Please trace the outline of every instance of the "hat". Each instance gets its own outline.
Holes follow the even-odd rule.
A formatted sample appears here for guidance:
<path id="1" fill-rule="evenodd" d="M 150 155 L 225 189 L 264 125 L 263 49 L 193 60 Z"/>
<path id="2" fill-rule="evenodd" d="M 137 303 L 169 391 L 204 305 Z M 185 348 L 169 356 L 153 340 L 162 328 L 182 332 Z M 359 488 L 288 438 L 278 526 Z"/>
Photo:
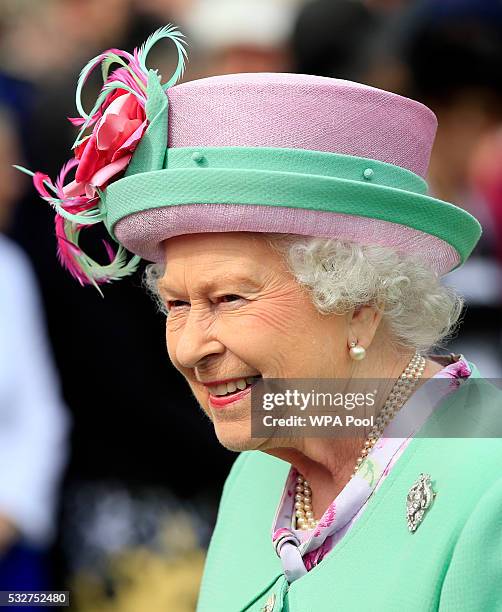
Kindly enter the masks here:
<path id="1" fill-rule="evenodd" d="M 91 60 L 82 71 L 77 85 L 77 107 L 82 117 L 69 120 L 82 128 L 74 145 L 75 155 L 63 168 L 55 184 L 45 174 L 15 167 L 32 175 L 37 191 L 56 208 L 56 230 L 60 262 L 83 284 L 97 285 L 132 274 L 142 258 L 154 262 L 164 261 L 163 241 L 173 236 L 209 232 L 278 232 L 345 239 L 364 244 L 384 245 L 406 254 L 416 254 L 440 276 L 464 263 L 482 234 L 479 222 L 462 208 L 427 195 L 426 173 L 438 121 L 432 111 L 419 102 L 363 84 L 332 78 L 290 73 L 247 73 L 204 78 L 175 85 L 184 70 L 185 48 L 182 34 L 172 25 L 157 30 L 134 55 L 113 48 Z M 102 266 L 83 252 L 78 243 L 80 229 L 102 221 L 119 246 L 116 252 L 105 242 L 110 262 Z M 176 45 L 179 63 L 173 75 L 165 83 L 156 70 L 146 68 L 146 58 L 151 47 L 165 37 Z M 104 85 L 92 112 L 86 114 L 80 103 L 80 92 L 91 71 L 101 63 Z M 67 184 L 66 175 L 76 167 L 75 180 Z M 79 137 L 89 125 L 95 126 L 89 136 Z M 108 76 L 110 65 L 116 61 L 121 66 Z M 126 250 L 134 254 L 128 262 Z"/>

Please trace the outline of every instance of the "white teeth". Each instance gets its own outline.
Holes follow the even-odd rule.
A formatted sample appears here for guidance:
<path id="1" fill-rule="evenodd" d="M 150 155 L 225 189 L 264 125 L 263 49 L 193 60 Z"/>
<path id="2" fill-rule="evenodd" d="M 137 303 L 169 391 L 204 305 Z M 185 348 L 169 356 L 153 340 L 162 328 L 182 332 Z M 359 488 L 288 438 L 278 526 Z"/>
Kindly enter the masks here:
<path id="1" fill-rule="evenodd" d="M 226 394 L 227 390 L 226 389 L 226 384 L 221 384 L 214 387 L 210 387 L 210 389 L 214 396 L 215 395 L 222 395 Z"/>
<path id="2" fill-rule="evenodd" d="M 221 396 L 236 391 L 237 389 L 242 390 L 255 381 L 255 377 L 249 377 L 245 379 L 240 379 L 228 383 L 224 383 L 215 386 L 209 387 L 209 390 L 212 395 Z"/>

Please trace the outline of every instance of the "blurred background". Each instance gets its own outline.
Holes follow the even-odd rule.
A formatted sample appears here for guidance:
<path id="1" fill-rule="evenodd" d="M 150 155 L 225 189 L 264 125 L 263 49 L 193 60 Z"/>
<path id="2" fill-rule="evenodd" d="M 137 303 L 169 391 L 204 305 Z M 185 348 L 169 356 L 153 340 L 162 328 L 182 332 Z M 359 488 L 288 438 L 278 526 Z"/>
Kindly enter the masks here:
<path id="1" fill-rule="evenodd" d="M 133 51 L 157 28 L 170 22 L 179 26 L 189 41 L 189 62 L 184 81 L 221 73 L 264 71 L 299 72 L 355 80 L 421 100 L 435 111 L 440 122 L 428 176 L 431 195 L 458 204 L 473 213 L 484 225 L 484 235 L 468 264 L 444 278 L 466 296 L 463 326 L 446 350 L 464 353 L 488 377 L 502 377 L 502 0 L 43 0 L 0 0 L 0 589 L 71 590 L 72 609 L 85 612 L 141 610 L 183 612 L 195 609 L 205 552 L 213 529 L 223 482 L 236 455 L 220 447 L 208 422 L 169 361 L 165 346 L 163 318 L 141 286 L 140 277 L 146 263 L 128 280 L 104 286 L 105 300 L 90 286 L 83 288 L 58 264 L 53 210 L 37 196 L 30 179 L 11 167 L 13 162 L 55 177 L 68 158 L 78 130 L 64 118 L 77 116 L 74 95 L 79 72 L 90 58 L 111 47 Z M 175 66 L 173 51 L 167 43 L 153 49 L 148 63 L 168 75 Z M 84 109 L 96 99 L 100 82 L 96 77 L 84 89 Z"/>

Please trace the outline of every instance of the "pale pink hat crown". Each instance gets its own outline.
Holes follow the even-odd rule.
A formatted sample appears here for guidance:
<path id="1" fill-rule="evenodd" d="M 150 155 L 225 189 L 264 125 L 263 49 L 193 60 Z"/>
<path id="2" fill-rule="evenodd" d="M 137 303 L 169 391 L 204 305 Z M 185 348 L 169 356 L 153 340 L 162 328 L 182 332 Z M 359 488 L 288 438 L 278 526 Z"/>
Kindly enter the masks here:
<path id="1" fill-rule="evenodd" d="M 437 126 L 436 116 L 427 106 L 403 96 L 351 81 L 311 75 L 288 73 L 244 73 L 204 78 L 175 86 L 168 91 L 169 105 L 169 147 L 230 146 L 282 147 L 308 149 L 376 159 L 399 166 L 425 177 Z"/>

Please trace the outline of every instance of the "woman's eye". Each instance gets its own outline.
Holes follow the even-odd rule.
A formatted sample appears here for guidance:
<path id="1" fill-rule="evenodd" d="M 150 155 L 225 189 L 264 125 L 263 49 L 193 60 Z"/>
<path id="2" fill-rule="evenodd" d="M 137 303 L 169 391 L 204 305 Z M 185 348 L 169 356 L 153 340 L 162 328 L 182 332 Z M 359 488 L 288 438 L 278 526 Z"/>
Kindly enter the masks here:
<path id="1" fill-rule="evenodd" d="M 228 294 L 226 295 L 220 297 L 222 298 L 218 298 L 222 301 L 225 302 L 229 301 L 230 302 L 242 299 L 240 296 L 233 294 Z"/>
<path id="2" fill-rule="evenodd" d="M 174 309 L 176 310 L 184 307 L 185 306 L 190 306 L 190 303 L 185 301 L 179 300 L 167 300 L 166 305 L 168 312 Z M 241 297 L 241 296 L 233 294 L 227 294 L 217 298 L 217 301 L 220 301 L 224 303 L 229 303 L 243 299 Z"/>
<path id="3" fill-rule="evenodd" d="M 181 305 L 191 305 L 187 302 L 186 302 L 179 300 L 170 300 L 168 301 L 167 302 L 167 307 L 168 311 Z"/>

